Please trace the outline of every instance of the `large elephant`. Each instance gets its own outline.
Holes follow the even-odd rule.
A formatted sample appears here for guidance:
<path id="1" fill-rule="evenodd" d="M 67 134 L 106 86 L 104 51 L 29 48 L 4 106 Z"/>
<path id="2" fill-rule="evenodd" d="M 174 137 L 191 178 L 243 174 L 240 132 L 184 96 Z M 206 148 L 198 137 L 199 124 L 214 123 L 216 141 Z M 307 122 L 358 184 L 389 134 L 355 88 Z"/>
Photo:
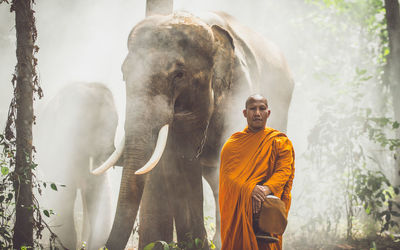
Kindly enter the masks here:
<path id="1" fill-rule="evenodd" d="M 118 118 L 112 94 L 103 84 L 95 83 L 74 83 L 64 88 L 48 103 L 43 111 L 38 116 L 38 132 L 36 137 L 39 168 L 41 180 L 67 185 L 64 187 L 58 186 L 58 191 L 48 190 L 43 196 L 42 207 L 53 210 L 55 214 L 50 217 L 50 224 L 64 246 L 70 249 L 77 249 L 77 234 L 74 219 L 75 202 L 78 190 L 80 190 L 83 207 L 83 232 L 79 237 L 83 241 L 87 241 L 87 249 L 99 249 L 106 241 L 111 228 L 112 218 L 111 186 L 107 175 L 99 176 L 90 175 L 90 165 L 101 164 L 114 150 L 114 139 Z"/>
<path id="2" fill-rule="evenodd" d="M 126 85 L 126 108 L 125 139 L 123 153 L 124 165 L 116 214 L 111 233 L 106 245 L 110 249 L 124 249 L 130 234 L 140 205 L 139 238 L 139 250 L 150 242 L 158 240 L 171 241 L 173 236 L 173 225 L 175 225 L 178 241 L 185 241 L 189 237 L 207 239 L 203 216 L 203 198 L 202 175 L 206 178 L 213 190 L 216 202 L 217 228 L 216 243 L 219 239 L 218 182 L 218 171 L 219 153 L 227 132 L 232 130 L 237 123 L 234 119 L 240 117 L 246 97 L 253 93 L 261 93 L 268 98 L 272 114 L 269 121 L 270 126 L 285 131 L 289 106 L 294 84 L 283 56 L 276 47 L 247 28 L 240 25 L 229 15 L 222 13 L 210 13 L 201 19 L 185 12 L 180 12 L 167 16 L 150 16 L 135 26 L 129 35 L 128 44 L 129 52 L 123 64 L 122 69 Z M 157 132 L 166 124 L 170 125 L 165 149 L 158 147 L 165 138 L 157 137 Z M 152 167 L 158 164 L 148 175 L 138 175 L 134 173 L 144 165 Z M 155 152 L 150 159 L 156 140 L 157 144 Z M 98 169 L 107 169 L 104 165 Z"/>

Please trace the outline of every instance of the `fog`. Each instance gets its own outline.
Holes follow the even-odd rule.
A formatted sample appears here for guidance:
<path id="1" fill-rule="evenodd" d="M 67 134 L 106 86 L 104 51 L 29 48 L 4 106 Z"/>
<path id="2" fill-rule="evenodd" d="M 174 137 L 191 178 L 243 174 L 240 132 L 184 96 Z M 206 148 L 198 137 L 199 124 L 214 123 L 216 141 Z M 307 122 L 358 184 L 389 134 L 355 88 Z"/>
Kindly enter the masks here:
<path id="1" fill-rule="evenodd" d="M 195 13 L 206 11 L 224 11 L 235 17 L 238 21 L 250 27 L 277 45 L 286 57 L 295 82 L 295 87 L 289 112 L 287 134 L 293 143 L 296 154 L 296 173 L 292 193 L 292 205 L 289 215 L 289 225 L 284 236 L 284 245 L 288 248 L 307 234 L 313 233 L 309 226 L 315 224 L 323 216 L 335 218 L 330 207 L 330 190 L 341 183 L 331 183 L 332 178 L 321 179 L 321 174 L 312 166 L 314 159 L 309 159 L 309 139 L 314 137 L 312 129 L 322 113 L 321 100 L 325 100 L 328 105 L 333 103 L 331 94 L 337 90 L 335 85 L 328 81 L 329 77 L 335 75 L 338 82 L 351 81 L 354 77 L 355 66 L 374 71 L 378 66 L 376 62 L 366 61 L 366 57 L 360 54 L 361 32 L 352 20 L 324 20 L 332 27 L 322 27 L 320 20 L 333 17 L 325 15 L 331 11 L 299 0 L 254 0 L 250 1 L 240 0 L 229 1 L 209 0 L 198 1 L 190 0 L 174 0 L 174 10 L 183 10 Z M 44 92 L 44 98 L 35 102 L 35 112 L 39 118 L 43 109 L 62 88 L 73 82 L 102 82 L 112 91 L 118 114 L 119 125 L 116 132 L 115 144 L 121 139 L 125 117 L 125 86 L 121 70 L 122 64 L 127 54 L 127 41 L 128 35 L 134 25 L 144 18 L 145 10 L 145 0 L 84 1 L 41 0 L 35 5 L 39 52 L 37 56 L 40 82 Z M 15 38 L 14 15 L 9 12 L 9 5 L 2 3 L 0 9 L 0 129 L 4 129 L 8 107 L 12 94 L 11 78 L 16 63 L 15 54 Z M 215 231 L 213 195 L 208 185 L 204 181 L 205 187 L 205 213 L 208 232 Z M 117 167 L 109 172 L 112 195 L 112 210 L 116 206 L 122 169 Z M 371 88 L 367 95 L 370 101 L 366 106 L 373 104 L 379 111 L 384 106 L 376 88 Z M 129 246 L 137 246 L 137 234 L 130 239 Z M 237 127 L 245 127 L 245 118 L 236 122 Z M 341 235 L 345 233 L 344 225 L 339 225 L 337 229 Z M 316 239 L 319 235 L 312 235 L 309 239 Z M 387 171 L 390 177 L 394 176 L 393 172 Z M 370 44 L 372 50 L 378 44 Z"/>

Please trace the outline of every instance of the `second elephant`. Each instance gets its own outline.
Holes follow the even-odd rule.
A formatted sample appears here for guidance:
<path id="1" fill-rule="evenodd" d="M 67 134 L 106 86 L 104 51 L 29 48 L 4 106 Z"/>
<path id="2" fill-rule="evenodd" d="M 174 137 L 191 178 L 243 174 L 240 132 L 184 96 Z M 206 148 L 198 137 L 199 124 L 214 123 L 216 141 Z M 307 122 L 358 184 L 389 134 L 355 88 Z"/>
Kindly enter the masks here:
<path id="1" fill-rule="evenodd" d="M 86 249 L 98 249 L 104 245 L 110 231 L 112 219 L 111 189 L 108 175 L 94 176 L 90 174 L 90 165 L 98 165 L 104 161 L 114 149 L 114 139 L 118 118 L 112 94 L 109 89 L 102 84 L 96 83 L 73 83 L 64 88 L 47 104 L 43 112 L 39 113 L 38 122 L 37 144 L 38 168 L 41 174 L 41 179 L 48 182 L 64 184 L 65 187 L 58 186 L 58 191 L 49 190 L 43 196 L 42 207 L 53 210 L 55 214 L 50 217 L 50 224 L 64 246 L 70 249 L 77 249 L 78 245 L 77 238 L 87 242 Z M 77 215 L 75 209 L 75 203 L 78 191 L 80 191 L 83 207 L 83 230 L 82 235 L 77 235 L 74 219 Z"/>

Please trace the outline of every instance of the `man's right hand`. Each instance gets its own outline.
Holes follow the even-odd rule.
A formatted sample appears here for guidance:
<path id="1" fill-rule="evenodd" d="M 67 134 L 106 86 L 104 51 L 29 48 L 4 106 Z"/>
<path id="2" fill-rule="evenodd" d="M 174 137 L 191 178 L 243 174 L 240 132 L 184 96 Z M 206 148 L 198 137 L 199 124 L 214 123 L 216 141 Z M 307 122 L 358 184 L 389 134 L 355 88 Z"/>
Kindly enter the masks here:
<path id="1" fill-rule="evenodd" d="M 265 201 L 266 197 L 267 194 L 268 196 L 268 191 L 270 192 L 268 188 L 264 186 L 260 185 L 256 185 L 252 192 L 253 211 L 253 213 L 257 213 L 260 211 L 262 203 Z"/>

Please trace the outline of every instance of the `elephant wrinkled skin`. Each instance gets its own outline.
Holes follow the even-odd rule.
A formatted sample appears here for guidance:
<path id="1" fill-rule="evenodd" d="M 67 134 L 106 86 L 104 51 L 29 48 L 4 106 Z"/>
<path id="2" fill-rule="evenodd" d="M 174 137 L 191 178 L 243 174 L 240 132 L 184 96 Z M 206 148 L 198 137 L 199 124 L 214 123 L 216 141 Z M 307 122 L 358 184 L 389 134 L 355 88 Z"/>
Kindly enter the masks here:
<path id="1" fill-rule="evenodd" d="M 106 245 L 109 249 L 124 249 L 130 234 L 140 205 L 139 246 L 140 250 L 148 243 L 158 240 L 172 241 L 174 222 L 178 241 L 184 241 L 191 237 L 195 238 L 206 239 L 203 215 L 203 198 L 202 175 L 209 182 L 216 200 L 217 232 L 214 241 L 218 246 L 219 240 L 218 184 L 218 168 L 219 154 L 226 132 L 235 127 L 231 118 L 240 117 L 246 96 L 256 92 L 267 96 L 272 112 L 270 119 L 269 126 L 285 131 L 288 111 L 294 84 L 283 56 L 276 47 L 247 28 L 240 25 L 229 15 L 222 13 L 210 13 L 202 19 L 180 11 L 168 16 L 150 16 L 135 26 L 129 35 L 128 44 L 129 52 L 122 67 L 126 88 L 126 111 L 124 165 L 116 214 L 112 230 Z M 163 155 L 156 168 L 146 175 L 134 175 L 135 171 L 143 166 L 149 158 L 154 147 L 157 132 L 165 123 L 170 125 L 167 144 Z"/>
<path id="2" fill-rule="evenodd" d="M 55 214 L 50 216 L 49 222 L 55 232 L 60 239 L 63 245 L 69 249 L 77 249 L 77 235 L 74 220 L 74 210 L 77 191 L 80 190 L 83 207 L 83 234 L 80 238 L 88 243 L 85 249 L 99 249 L 106 241 L 112 224 L 111 187 L 107 175 L 99 176 L 90 175 L 90 160 L 95 165 L 102 163 L 114 149 L 114 139 L 118 118 L 112 95 L 109 89 L 99 83 L 75 83 L 63 88 L 46 106 L 44 110 L 38 117 L 37 145 L 38 169 L 42 180 L 67 185 L 64 187 L 58 186 L 58 191 L 46 189 L 42 206 L 44 208 L 53 210 Z"/>

